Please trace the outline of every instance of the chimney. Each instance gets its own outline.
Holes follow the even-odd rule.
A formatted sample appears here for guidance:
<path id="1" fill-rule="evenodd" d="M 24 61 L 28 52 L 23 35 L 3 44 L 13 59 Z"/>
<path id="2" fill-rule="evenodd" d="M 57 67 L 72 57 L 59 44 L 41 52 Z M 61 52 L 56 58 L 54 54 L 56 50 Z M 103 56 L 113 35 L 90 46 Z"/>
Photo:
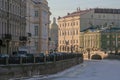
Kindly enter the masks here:
<path id="1" fill-rule="evenodd" d="M 58 19 L 62 18 L 60 17 L 59 15 Z"/>
<path id="2" fill-rule="evenodd" d="M 67 15 L 70 15 L 70 13 L 67 13 Z"/>
<path id="3" fill-rule="evenodd" d="M 77 7 L 77 13 L 79 9 Z"/>

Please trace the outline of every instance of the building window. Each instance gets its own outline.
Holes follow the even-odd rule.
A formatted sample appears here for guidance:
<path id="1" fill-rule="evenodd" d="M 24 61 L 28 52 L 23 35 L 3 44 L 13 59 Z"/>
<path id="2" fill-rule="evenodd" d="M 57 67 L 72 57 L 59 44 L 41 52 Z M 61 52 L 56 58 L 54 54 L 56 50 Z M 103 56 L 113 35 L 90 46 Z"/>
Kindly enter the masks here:
<path id="1" fill-rule="evenodd" d="M 115 35 L 111 36 L 114 38 L 115 38 Z"/>
<path id="2" fill-rule="evenodd" d="M 61 28 L 61 23 L 60 26 Z"/>
<path id="3" fill-rule="evenodd" d="M 107 39 L 108 38 L 111 36 L 107 35 Z"/>
<path id="4" fill-rule="evenodd" d="M 78 25 L 78 22 L 76 22 L 76 25 Z"/>
<path id="5" fill-rule="evenodd" d="M 101 18 L 101 15 L 97 16 L 100 18 Z"/>
<path id="6" fill-rule="evenodd" d="M 93 18 L 93 15 L 91 15 L 91 18 Z"/>
<path id="7" fill-rule="evenodd" d="M 68 31 L 68 36 L 69 34 L 69 29 Z"/>
<path id="8" fill-rule="evenodd" d="M 68 25 L 69 27 L 69 22 Z"/>
<path id="9" fill-rule="evenodd" d="M 38 26 L 35 26 L 34 30 L 35 28 L 35 36 L 38 36 Z"/>
<path id="10" fill-rule="evenodd" d="M 63 22 L 63 26 L 64 28 L 64 24 Z"/>
<path id="11" fill-rule="evenodd" d="M 59 34 L 61 37 L 61 30 Z"/>
<path id="12" fill-rule="evenodd" d="M 73 26 L 75 26 L 75 22 L 73 22 Z"/>
<path id="13" fill-rule="evenodd" d="M 78 35 L 78 30 L 76 30 L 76 35 Z"/>
<path id="14" fill-rule="evenodd" d="M 38 42 L 35 42 L 36 51 L 38 48 Z"/>
<path id="15" fill-rule="evenodd" d="M 38 17 L 38 11 L 35 11 L 35 17 Z"/>
<path id="16" fill-rule="evenodd" d="M 72 27 L 72 22 L 71 25 Z"/>
<path id="17" fill-rule="evenodd" d="M 105 18 L 105 15 L 103 15 L 103 18 Z"/>
<path id="18" fill-rule="evenodd" d="M 110 41 L 107 41 L 107 45 L 111 44 L 110 43 Z"/>
<path id="19" fill-rule="evenodd" d="M 78 40 L 76 40 L 76 43 L 78 43 Z"/>
<path id="20" fill-rule="evenodd" d="M 64 44 L 64 41 L 62 41 L 62 44 Z"/>
<path id="21" fill-rule="evenodd" d="M 66 24 L 65 22 L 65 26 L 66 28 Z"/>

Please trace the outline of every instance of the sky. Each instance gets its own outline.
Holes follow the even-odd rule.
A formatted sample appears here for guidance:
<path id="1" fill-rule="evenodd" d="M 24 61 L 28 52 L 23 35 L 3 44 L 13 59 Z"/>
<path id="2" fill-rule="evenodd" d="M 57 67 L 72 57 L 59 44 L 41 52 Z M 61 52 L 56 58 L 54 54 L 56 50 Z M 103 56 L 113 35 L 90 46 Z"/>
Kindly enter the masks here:
<path id="1" fill-rule="evenodd" d="M 50 8 L 51 13 L 52 13 L 51 17 L 51 21 L 53 17 L 59 18 L 58 17 L 58 16 L 62 16 L 60 17 L 67 15 L 65 14 L 70 13 L 76 11 L 79 6 L 81 10 L 84 9 L 95 8 L 99 7 L 97 8 L 120 8 L 120 0 L 47 0 L 48 2 L 48 4 Z"/>

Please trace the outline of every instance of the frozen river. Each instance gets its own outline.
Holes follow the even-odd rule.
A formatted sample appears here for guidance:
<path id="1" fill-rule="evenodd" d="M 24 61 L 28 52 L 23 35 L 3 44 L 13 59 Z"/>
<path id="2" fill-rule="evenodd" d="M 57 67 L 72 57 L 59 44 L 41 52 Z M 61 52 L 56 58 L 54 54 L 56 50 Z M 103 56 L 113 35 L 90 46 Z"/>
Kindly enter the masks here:
<path id="1" fill-rule="evenodd" d="M 42 76 L 38 76 L 28 79 L 25 80 L 120 80 L 120 61 L 114 60 L 102 60 L 100 61 L 85 61 L 84 63 L 71 68 L 64 71 L 56 74 L 54 75 Z"/>

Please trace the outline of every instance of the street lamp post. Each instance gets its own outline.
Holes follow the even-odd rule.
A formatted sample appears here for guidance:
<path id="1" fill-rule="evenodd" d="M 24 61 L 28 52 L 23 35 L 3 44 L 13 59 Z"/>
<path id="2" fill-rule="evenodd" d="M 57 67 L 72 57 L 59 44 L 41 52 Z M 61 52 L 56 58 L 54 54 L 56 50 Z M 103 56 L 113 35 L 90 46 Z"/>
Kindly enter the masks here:
<path id="1" fill-rule="evenodd" d="M 8 13 L 7 11 L 7 34 L 4 35 L 5 41 L 6 41 L 7 51 L 7 55 L 9 52 L 9 44 L 11 37 L 9 29 L 9 0 L 7 0 L 8 5 L 7 6 L 8 11 L 7 9 Z"/>
<path id="2" fill-rule="evenodd" d="M 68 41 L 65 40 L 66 48 L 68 54 L 68 46 L 67 45 L 69 44 Z"/>
<path id="3" fill-rule="evenodd" d="M 50 33 L 50 28 L 49 27 L 50 21 L 49 21 L 45 23 L 45 27 L 47 27 L 47 32 L 48 30 L 47 37 L 48 35 L 47 39 L 48 37 L 47 42 L 48 46 L 47 44 L 47 50 L 46 50 L 49 55 L 50 49 L 49 51 L 50 47 L 50 40 L 51 42 Z"/>
<path id="4" fill-rule="evenodd" d="M 116 38 L 115 43 L 116 41 L 115 45 L 116 43 L 115 48 L 115 54 L 118 54 L 118 42 L 117 33 L 115 34 Z"/>
<path id="5" fill-rule="evenodd" d="M 110 32 L 109 30 L 110 36 L 110 46 L 109 44 L 110 49 L 110 53 L 112 53 L 112 36 L 111 29 L 113 25 L 113 22 L 110 26 L 109 24 L 109 28 Z"/>
<path id="6" fill-rule="evenodd" d="M 90 48 L 87 49 L 88 53 L 88 59 L 90 59 Z"/>
<path id="7" fill-rule="evenodd" d="M 0 53 L 1 55 L 1 50 L 2 44 L 2 40 L 0 40 Z"/>
<path id="8" fill-rule="evenodd" d="M 83 47 L 80 47 L 80 53 L 83 53 Z"/>

